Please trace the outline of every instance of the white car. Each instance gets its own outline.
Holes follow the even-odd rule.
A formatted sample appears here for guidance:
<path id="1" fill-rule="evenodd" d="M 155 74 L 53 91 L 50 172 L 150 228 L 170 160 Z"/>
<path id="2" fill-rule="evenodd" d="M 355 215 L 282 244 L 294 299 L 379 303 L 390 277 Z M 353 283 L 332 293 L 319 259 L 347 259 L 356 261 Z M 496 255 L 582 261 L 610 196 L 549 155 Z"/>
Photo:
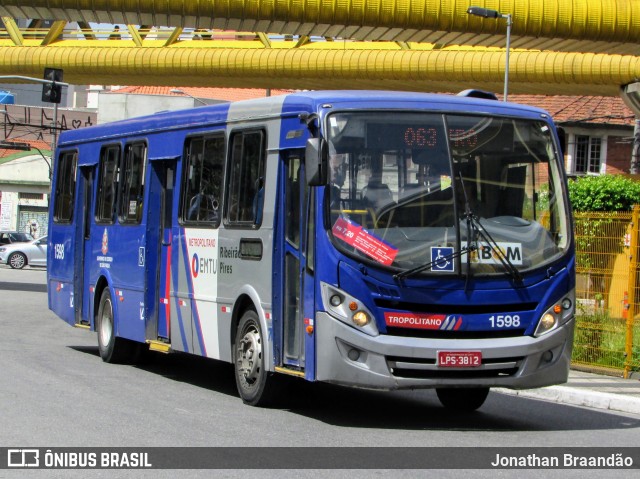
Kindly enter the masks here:
<path id="1" fill-rule="evenodd" d="M 0 246 L 0 263 L 8 265 L 15 269 L 21 269 L 28 264 L 32 266 L 46 266 L 47 262 L 47 236 L 46 236 L 24 243 L 17 243 Z"/>

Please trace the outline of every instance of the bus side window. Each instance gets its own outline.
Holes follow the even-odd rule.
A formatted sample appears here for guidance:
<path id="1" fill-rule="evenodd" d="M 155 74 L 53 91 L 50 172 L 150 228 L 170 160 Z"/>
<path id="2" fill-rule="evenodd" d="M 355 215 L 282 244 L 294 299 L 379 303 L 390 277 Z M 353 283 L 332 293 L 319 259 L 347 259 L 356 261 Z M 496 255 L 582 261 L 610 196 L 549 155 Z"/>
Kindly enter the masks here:
<path id="1" fill-rule="evenodd" d="M 209 227 L 218 227 L 220 222 L 220 212 L 222 184 L 224 176 L 225 143 L 223 134 L 217 134 L 207 138 L 191 138 L 187 140 L 185 160 L 185 165 L 181 198 L 181 222 L 186 223 L 205 224 Z"/>
<path id="2" fill-rule="evenodd" d="M 146 145 L 143 143 L 128 144 L 125 150 L 124 162 L 120 179 L 119 218 L 121 223 L 140 224 L 142 217 L 144 186 L 144 177 L 146 158 Z"/>
<path id="3" fill-rule="evenodd" d="M 102 224 L 112 224 L 114 221 L 114 217 L 116 201 L 118 172 L 120 153 L 120 145 L 111 145 L 103 148 L 101 152 L 99 169 L 98 188 L 95 215 L 96 222 Z"/>
<path id="4" fill-rule="evenodd" d="M 62 153 L 59 160 L 54 203 L 54 221 L 57 223 L 67 223 L 72 221 L 74 210 L 77 168 L 77 153 L 76 151 Z"/>
<path id="5" fill-rule="evenodd" d="M 239 226 L 259 226 L 262 221 L 262 211 L 264 202 L 265 162 L 265 133 L 261 130 L 234 132 L 231 138 L 231 149 L 229 183 L 226 206 L 226 223 Z"/>

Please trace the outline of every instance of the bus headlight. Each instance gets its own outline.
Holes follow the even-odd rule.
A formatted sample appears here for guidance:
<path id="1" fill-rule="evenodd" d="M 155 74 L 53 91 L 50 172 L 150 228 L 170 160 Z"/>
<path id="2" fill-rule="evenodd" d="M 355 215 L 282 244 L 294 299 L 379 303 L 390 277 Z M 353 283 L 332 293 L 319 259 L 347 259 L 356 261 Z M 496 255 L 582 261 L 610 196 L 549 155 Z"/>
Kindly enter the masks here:
<path id="1" fill-rule="evenodd" d="M 538 328 L 538 333 L 544 332 L 548 331 L 552 329 L 556 326 L 557 318 L 553 314 L 547 313 L 541 318 Z"/>
<path id="2" fill-rule="evenodd" d="M 561 300 L 551 306 L 542 316 L 535 331 L 534 336 L 538 337 L 552 331 L 570 319 L 574 314 L 575 292 L 571 290 L 571 293 Z"/>
<path id="3" fill-rule="evenodd" d="M 372 315 L 362 302 L 335 287 L 323 282 L 321 285 L 324 308 L 335 318 L 361 331 L 376 337 L 379 333 Z"/>
<path id="4" fill-rule="evenodd" d="M 366 312 L 362 311 L 358 311 L 353 315 L 352 320 L 357 326 L 362 327 L 366 326 L 370 321 L 370 317 Z"/>

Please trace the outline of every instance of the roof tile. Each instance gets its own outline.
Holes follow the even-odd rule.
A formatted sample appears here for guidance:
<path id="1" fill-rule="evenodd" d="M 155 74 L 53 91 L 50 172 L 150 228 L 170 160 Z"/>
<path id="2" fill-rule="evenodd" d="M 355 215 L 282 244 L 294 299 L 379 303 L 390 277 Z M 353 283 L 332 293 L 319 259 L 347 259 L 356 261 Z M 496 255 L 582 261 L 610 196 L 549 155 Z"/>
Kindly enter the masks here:
<path id="1" fill-rule="evenodd" d="M 558 124 L 573 123 L 604 124 L 622 126 L 634 126 L 635 116 L 620 97 L 596 96 L 555 96 L 533 95 L 510 95 L 509 100 L 516 103 L 532 105 L 547 110 Z"/>

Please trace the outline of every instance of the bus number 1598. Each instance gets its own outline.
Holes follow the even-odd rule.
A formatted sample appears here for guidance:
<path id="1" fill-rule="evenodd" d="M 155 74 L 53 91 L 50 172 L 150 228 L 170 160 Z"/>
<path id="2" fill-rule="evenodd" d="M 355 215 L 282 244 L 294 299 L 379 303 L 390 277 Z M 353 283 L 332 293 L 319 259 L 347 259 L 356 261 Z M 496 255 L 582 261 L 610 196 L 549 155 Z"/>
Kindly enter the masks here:
<path id="1" fill-rule="evenodd" d="M 519 327 L 521 323 L 519 315 L 492 315 L 489 319 L 490 324 L 492 328 L 515 328 Z"/>

